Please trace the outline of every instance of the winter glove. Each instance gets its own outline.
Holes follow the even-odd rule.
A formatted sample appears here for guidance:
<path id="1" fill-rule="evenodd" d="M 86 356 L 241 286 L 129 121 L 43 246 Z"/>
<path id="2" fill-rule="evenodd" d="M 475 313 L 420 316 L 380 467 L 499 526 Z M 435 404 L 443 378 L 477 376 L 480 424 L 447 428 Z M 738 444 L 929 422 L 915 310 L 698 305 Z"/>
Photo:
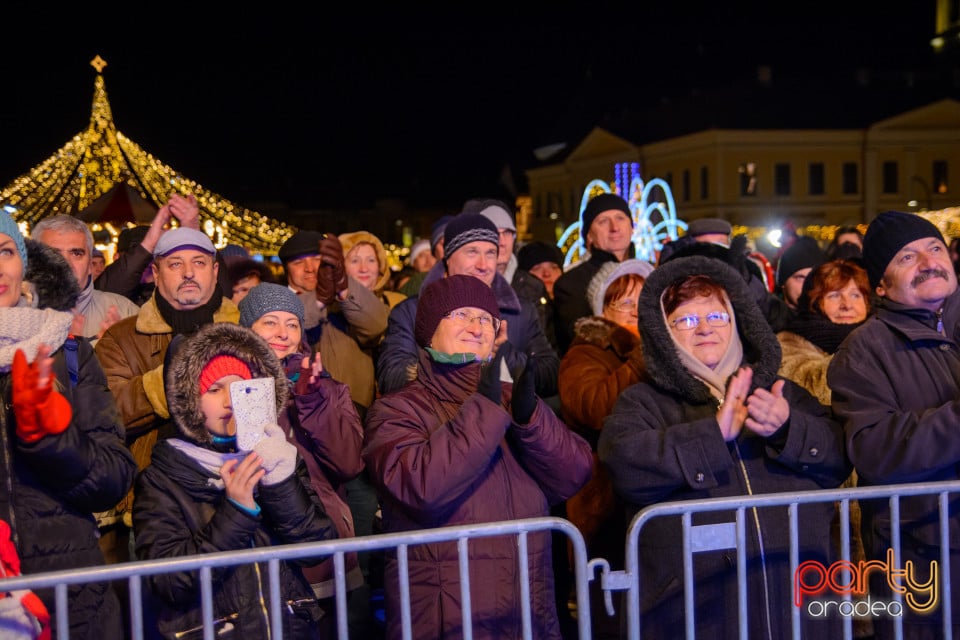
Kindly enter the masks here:
<path id="1" fill-rule="evenodd" d="M 498 349 L 497 353 L 492 360 L 481 365 L 481 372 L 477 392 L 485 396 L 492 401 L 499 405 L 502 405 L 502 388 L 500 379 L 503 356 L 502 350 Z"/>
<path id="2" fill-rule="evenodd" d="M 348 288 L 348 282 L 345 267 L 345 260 L 342 245 L 335 234 L 325 234 L 319 243 L 319 252 L 321 263 L 318 272 L 317 296 L 320 301 L 327 305 L 331 304 L 339 294 Z"/>
<path id="3" fill-rule="evenodd" d="M 294 471 L 296 463 L 297 450 L 295 446 L 287 441 L 286 435 L 278 425 L 268 424 L 265 428 L 264 437 L 254 446 L 254 450 L 262 459 L 262 467 L 266 472 L 261 481 L 264 485 L 275 485 L 290 477 Z"/>
<path id="4" fill-rule="evenodd" d="M 514 380 L 516 380 L 516 376 L 514 372 L 518 373 L 526 368 L 527 364 L 528 356 L 525 352 L 517 348 L 508 341 L 502 343 L 497 350 L 497 355 L 503 359 Z"/>
<path id="5" fill-rule="evenodd" d="M 15 353 L 12 369 L 13 407 L 17 423 L 16 432 L 18 437 L 27 444 L 38 441 L 47 435 L 61 434 L 69 425 L 72 418 L 72 408 L 68 400 L 53 388 L 53 376 L 52 371 L 40 387 L 38 359 L 28 365 L 25 353 L 19 349 Z"/>
<path id="6" fill-rule="evenodd" d="M 535 378 L 528 361 L 525 357 L 523 369 L 511 370 L 511 375 L 514 379 L 511 403 L 512 414 L 515 424 L 528 424 L 537 404 L 537 397 L 535 391 Z"/>

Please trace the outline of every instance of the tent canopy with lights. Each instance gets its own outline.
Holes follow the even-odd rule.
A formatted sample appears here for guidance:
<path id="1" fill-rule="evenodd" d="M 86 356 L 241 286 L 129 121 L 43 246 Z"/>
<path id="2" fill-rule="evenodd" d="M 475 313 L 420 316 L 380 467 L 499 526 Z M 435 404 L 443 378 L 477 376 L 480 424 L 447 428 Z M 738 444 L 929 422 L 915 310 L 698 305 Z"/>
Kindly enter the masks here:
<path id="1" fill-rule="evenodd" d="M 99 55 L 90 62 L 97 72 L 89 127 L 76 135 L 47 159 L 15 179 L 0 192 L 0 205 L 10 212 L 17 222 L 32 227 L 40 220 L 51 215 L 74 215 L 89 223 L 103 224 L 111 228 L 114 236 L 126 224 L 148 223 L 153 214 L 174 193 L 195 195 L 199 203 L 201 227 L 220 248 L 228 243 L 240 244 L 256 254 L 275 255 L 282 243 L 297 230 L 293 227 L 237 205 L 210 191 L 161 162 L 116 129 L 102 74 L 106 62 Z"/>

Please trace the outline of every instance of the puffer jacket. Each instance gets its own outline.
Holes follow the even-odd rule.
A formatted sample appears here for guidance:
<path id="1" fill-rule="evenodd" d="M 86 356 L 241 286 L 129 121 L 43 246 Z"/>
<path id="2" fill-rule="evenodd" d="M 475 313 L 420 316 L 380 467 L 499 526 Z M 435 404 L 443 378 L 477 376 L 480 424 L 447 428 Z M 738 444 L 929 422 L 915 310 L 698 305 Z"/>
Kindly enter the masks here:
<path id="1" fill-rule="evenodd" d="M 307 467 L 298 454 L 294 473 L 274 485 L 259 484 L 254 497 L 262 512 L 254 516 L 228 500 L 215 475 L 172 444 L 173 439 L 160 441 L 154 448 L 151 464 L 138 476 L 133 511 L 136 554 L 138 559 L 158 559 L 337 538 L 336 530 L 311 485 Z M 199 379 L 205 364 L 218 354 L 234 355 L 248 365 L 254 378 L 273 377 L 278 415 L 288 400 L 288 383 L 270 346 L 250 330 L 232 323 L 214 323 L 201 328 L 170 360 L 166 392 L 171 416 L 181 440 L 208 449 L 215 448 L 200 405 Z M 270 599 L 265 562 L 214 571 L 214 620 L 219 620 L 217 638 L 269 638 Z M 157 604 L 158 629 L 165 637 L 182 639 L 187 632 L 203 637 L 199 572 L 154 575 L 147 581 Z M 317 638 L 316 622 L 321 615 L 318 603 L 299 565 L 316 565 L 317 559 L 280 563 L 280 587 L 285 638 Z"/>
<path id="2" fill-rule="evenodd" d="M 941 315 L 884 300 L 875 314 L 845 340 L 835 354 L 826 374 L 835 412 L 844 422 L 848 449 L 862 486 L 960 480 L 960 438 L 956 437 L 960 415 L 960 290 L 947 297 Z M 900 504 L 901 567 L 911 561 L 925 576 L 932 560 L 940 560 L 938 496 L 901 497 Z M 892 523 L 888 500 L 861 500 L 863 541 L 868 559 L 884 559 L 892 543 Z M 905 637 L 932 637 L 942 633 L 942 605 L 920 617 L 904 606 Z M 960 513 L 952 494 L 948 526 L 952 576 L 960 571 Z M 879 580 L 871 582 L 871 593 L 883 598 L 890 589 Z M 954 623 L 960 610 L 960 590 L 952 590 Z M 945 335 L 937 331 L 937 320 L 942 320 Z M 911 625 L 926 629 L 915 635 Z M 955 623 L 954 635 L 960 631 Z"/>
<path id="3" fill-rule="evenodd" d="M 805 390 L 787 380 L 782 391 L 791 408 L 788 422 L 772 436 L 763 439 L 745 428 L 733 442 L 724 442 L 716 417 L 719 405 L 704 382 L 692 375 L 682 363 L 661 308 L 661 296 L 668 285 L 693 274 L 707 274 L 722 285 L 730 299 L 744 353 L 743 364 L 753 367 L 753 386 L 768 389 L 776 381 L 781 353 L 776 338 L 739 273 L 716 259 L 701 257 L 683 257 L 670 260 L 653 271 L 641 291 L 639 324 L 649 382 L 641 382 L 624 390 L 603 426 L 598 449 L 601 461 L 608 466 L 618 495 L 628 504 L 628 518 L 647 505 L 671 501 L 836 488 L 850 475 L 841 431 L 828 412 Z M 750 638 L 778 638 L 790 636 L 791 584 L 788 517 L 786 508 L 758 509 L 748 514 L 746 537 L 748 628 Z M 681 524 L 679 516 L 654 519 L 642 530 L 640 544 L 642 629 L 645 638 L 674 637 L 684 625 Z M 737 601 L 736 556 L 734 549 L 697 554 L 694 567 L 695 616 L 697 636 L 727 638 L 737 636 L 737 616 L 730 613 L 730 603 Z M 834 558 L 829 536 L 833 502 L 800 506 L 799 559 L 830 563 Z M 840 637 L 840 616 L 819 621 L 802 614 L 803 637 Z M 708 512 L 694 516 L 694 525 L 734 522 L 734 512 Z"/>
<path id="4" fill-rule="evenodd" d="M 491 287 L 497 299 L 502 319 L 507 321 L 508 341 L 520 352 L 525 353 L 534 372 L 537 396 L 547 398 L 556 395 L 559 358 L 545 335 L 537 311 L 530 302 L 521 300 L 504 277 L 497 273 Z M 376 365 L 379 392 L 385 394 L 399 389 L 416 376 L 419 348 L 414 337 L 414 330 L 418 297 L 413 297 L 405 300 L 392 309 L 389 316 L 386 333 Z M 439 262 L 429 271 L 423 287 L 446 275 L 444 262 Z M 513 370 L 517 367 L 518 362 L 511 362 L 508 357 L 507 365 Z"/>
<path id="5" fill-rule="evenodd" d="M 93 513 L 112 507 L 130 489 L 137 468 L 123 443 L 124 431 L 103 372 L 88 340 L 78 337 L 76 353 L 78 372 L 77 383 L 71 383 L 64 345 L 52 353 L 56 389 L 70 401 L 74 417 L 65 432 L 47 436 L 34 443 L 23 443 L 16 435 L 16 420 L 12 408 L 12 385 L 10 373 L 0 374 L 0 389 L 4 409 L 0 413 L 0 479 L 0 518 L 10 524 L 24 575 L 56 570 L 103 565 L 104 559 L 98 543 L 99 535 Z M 107 582 L 68 587 L 70 638 L 81 639 L 120 637 L 122 625 L 120 603 Z M 27 238 L 26 243 L 29 256 L 26 280 L 35 286 L 40 307 L 68 311 L 74 306 L 79 291 L 69 266 L 58 254 Z M 57 634 L 53 589 L 37 591 L 53 616 L 53 636 Z"/>
<path id="6" fill-rule="evenodd" d="M 376 400 L 367 415 L 364 459 L 382 498 L 384 531 L 390 532 L 545 516 L 550 506 L 571 497 L 589 478 L 591 459 L 588 443 L 565 427 L 540 399 L 528 425 L 515 424 L 508 410 L 512 388 L 505 385 L 501 405 L 476 392 L 480 371 L 480 364 L 454 365 L 436 363 L 421 349 L 418 378 L 402 389 Z M 521 638 L 520 593 L 517 544 L 511 538 L 477 538 L 469 544 L 473 638 Z M 412 546 L 408 553 L 413 638 L 460 637 L 462 607 L 456 542 Z M 528 536 L 530 588 L 533 638 L 560 638 L 554 595 L 550 533 L 537 533 Z M 400 638 L 397 557 L 389 554 L 386 569 L 387 637 Z"/>
<path id="7" fill-rule="evenodd" d="M 359 475 L 363 469 L 361 450 L 363 442 L 363 427 L 346 385 L 328 377 L 321 377 L 312 391 L 302 394 L 293 393 L 295 382 L 291 380 L 290 399 L 278 416 L 280 425 L 288 435 L 288 440 L 295 445 L 308 468 L 312 486 L 337 530 L 339 538 L 353 537 L 355 533 L 353 517 L 344 497 L 343 484 Z M 333 596 L 333 559 L 329 558 L 314 566 L 305 568 L 304 573 L 319 599 Z M 348 590 L 355 588 L 363 582 L 356 552 L 345 554 L 346 585 Z M 310 355 L 306 347 L 303 352 L 285 359 L 288 378 L 292 375 L 301 375 L 299 365 L 301 358 Z"/>
<path id="8" fill-rule="evenodd" d="M 596 533 L 606 528 L 626 531 L 620 524 L 622 515 L 617 508 L 612 485 L 607 470 L 600 462 L 596 452 L 596 445 L 605 419 L 622 391 L 642 378 L 644 371 L 640 338 L 628 330 L 600 316 L 591 316 L 577 321 L 575 339 L 561 361 L 558 384 L 559 388 L 561 415 L 567 425 L 590 442 L 594 452 L 593 470 L 590 481 L 566 502 L 566 517 L 579 528 L 590 550 Z M 596 549 L 598 555 L 609 555 L 608 549 Z"/>

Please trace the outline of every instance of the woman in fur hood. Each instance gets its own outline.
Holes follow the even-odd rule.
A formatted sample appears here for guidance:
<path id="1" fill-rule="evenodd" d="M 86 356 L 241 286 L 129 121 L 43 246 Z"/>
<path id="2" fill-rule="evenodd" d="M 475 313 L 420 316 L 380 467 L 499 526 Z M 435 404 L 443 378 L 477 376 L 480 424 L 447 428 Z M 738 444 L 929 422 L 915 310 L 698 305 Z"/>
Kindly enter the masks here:
<path id="1" fill-rule="evenodd" d="M 4 404 L 0 416 L 0 519 L 10 525 L 12 541 L 19 555 L 23 575 L 104 564 L 94 513 L 112 508 L 129 489 L 137 468 L 123 441 L 123 429 L 103 372 L 88 340 L 69 337 L 79 290 L 69 265 L 58 253 L 23 237 L 10 215 L 0 211 L 0 392 Z M 120 603 L 108 582 L 68 586 L 69 637 L 77 639 L 123 637 Z M 53 618 L 52 635 L 57 634 L 52 588 L 37 591 Z"/>
<path id="2" fill-rule="evenodd" d="M 806 390 L 778 376 L 780 346 L 740 273 L 716 259 L 695 256 L 670 259 L 652 272 L 641 293 L 639 323 L 648 378 L 626 390 L 618 400 L 601 433 L 598 452 L 610 472 L 616 492 L 628 505 L 628 517 L 648 505 L 670 501 L 835 488 L 850 474 L 841 428 Z M 781 507 L 754 510 L 748 515 L 746 535 L 747 591 L 747 627 L 750 638 L 776 638 L 790 636 L 792 602 L 788 510 Z M 684 624 L 683 537 L 679 517 L 655 518 L 642 530 L 640 541 L 642 631 L 645 638 L 673 637 Z M 729 610 L 737 600 L 737 555 L 734 549 L 700 552 L 694 560 L 694 622 L 698 635 L 714 638 L 737 638 L 738 616 Z M 833 561 L 829 534 L 833 503 L 800 506 L 799 560 Z M 800 611 L 804 637 L 840 637 L 841 617 L 815 619 Z M 735 522 L 734 512 L 711 512 L 694 517 L 695 525 Z"/>
<path id="3" fill-rule="evenodd" d="M 248 328 L 228 323 L 211 323 L 189 338 L 176 338 L 168 350 L 166 385 L 167 402 L 179 436 L 157 442 L 150 465 L 138 476 L 133 513 L 137 559 L 157 559 L 336 538 L 336 530 L 311 486 L 306 465 L 278 425 L 266 425 L 265 434 L 249 453 L 237 450 L 236 425 L 229 393 L 230 382 L 244 379 L 273 378 L 278 412 L 286 405 L 289 385 L 280 364 L 269 345 Z M 270 589 L 266 564 L 254 563 L 214 571 L 213 617 L 218 638 L 265 638 L 270 636 Z M 203 623 L 198 572 L 153 575 L 148 582 L 156 603 L 157 628 L 164 637 L 201 637 Z M 320 560 L 280 563 L 280 590 L 284 637 L 317 638 L 320 608 L 299 564 L 317 564 Z"/>

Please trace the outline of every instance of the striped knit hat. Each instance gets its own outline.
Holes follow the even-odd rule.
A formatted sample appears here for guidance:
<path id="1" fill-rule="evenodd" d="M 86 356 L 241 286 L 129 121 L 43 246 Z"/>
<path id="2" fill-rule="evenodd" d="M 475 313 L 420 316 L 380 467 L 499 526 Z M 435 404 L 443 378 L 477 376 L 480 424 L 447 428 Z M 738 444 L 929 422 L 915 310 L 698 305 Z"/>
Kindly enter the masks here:
<path id="1" fill-rule="evenodd" d="M 461 213 L 449 221 L 444 232 L 444 253 L 445 259 L 468 243 L 476 241 L 484 241 L 492 243 L 495 247 L 499 248 L 499 233 L 497 227 L 486 217 L 478 213 Z"/>

